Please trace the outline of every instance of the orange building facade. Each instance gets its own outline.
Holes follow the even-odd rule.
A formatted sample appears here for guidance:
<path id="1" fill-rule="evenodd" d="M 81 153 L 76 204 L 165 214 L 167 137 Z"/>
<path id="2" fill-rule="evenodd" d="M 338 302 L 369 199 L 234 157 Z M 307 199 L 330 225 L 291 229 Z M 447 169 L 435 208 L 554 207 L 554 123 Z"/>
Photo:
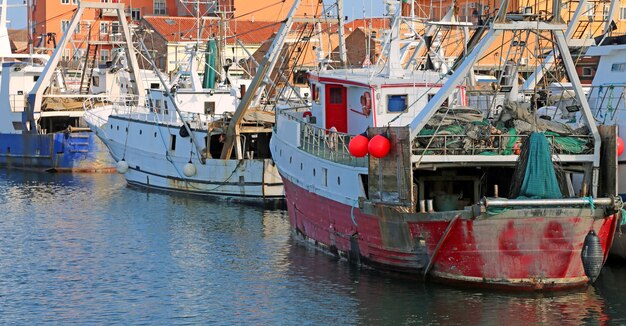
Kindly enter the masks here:
<path id="1" fill-rule="evenodd" d="M 269 21 L 277 21 L 285 18 L 293 5 L 294 0 L 277 1 L 275 0 L 260 1 L 248 0 L 230 0 L 235 12 L 235 19 Z M 311 17 L 320 16 L 322 10 L 323 10 L 319 4 L 319 0 L 302 0 L 296 14 L 297 17 Z"/>
<path id="2" fill-rule="evenodd" d="M 295 0 L 275 1 L 219 0 L 217 4 L 206 1 L 197 7 L 192 1 L 170 0 L 84 0 L 82 1 L 121 3 L 125 4 L 125 12 L 129 21 L 137 23 L 145 16 L 186 17 L 199 15 L 204 16 L 214 16 L 223 15 L 224 17 L 250 21 L 278 21 L 285 18 Z M 65 66 L 71 66 L 72 62 L 81 60 L 87 52 L 87 39 L 92 44 L 99 43 L 96 55 L 100 64 L 111 59 L 114 46 L 109 43 L 121 40 L 121 32 L 114 13 L 101 12 L 97 10 L 85 11 L 73 38 L 63 53 L 61 64 Z M 73 15 L 77 8 L 79 0 L 32 0 L 30 11 L 30 35 L 35 53 L 50 53 L 63 34 L 68 28 Z M 319 15 L 318 0 L 303 0 L 297 14 L 301 17 Z"/>
<path id="3" fill-rule="evenodd" d="M 61 64 L 67 67 L 71 62 L 80 60 L 86 53 L 87 43 L 98 44 L 97 50 L 94 54 L 99 62 L 104 62 L 111 59 L 114 45 L 108 44 L 112 41 L 122 41 L 120 28 L 115 13 L 98 10 L 86 10 L 83 15 L 72 39 L 63 53 Z M 32 2 L 30 10 L 31 32 L 31 37 L 35 51 L 41 53 L 50 53 L 55 44 L 69 27 L 72 18 L 78 6 L 78 0 L 41 0 Z M 128 20 L 138 22 L 145 15 L 176 15 L 179 10 L 175 0 L 103 0 L 94 2 L 124 3 Z"/>

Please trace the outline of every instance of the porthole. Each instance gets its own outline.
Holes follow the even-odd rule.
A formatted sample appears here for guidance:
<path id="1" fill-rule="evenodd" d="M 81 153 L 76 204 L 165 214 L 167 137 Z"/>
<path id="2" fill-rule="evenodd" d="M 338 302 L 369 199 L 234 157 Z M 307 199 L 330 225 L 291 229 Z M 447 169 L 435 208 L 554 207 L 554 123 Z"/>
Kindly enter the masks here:
<path id="1" fill-rule="evenodd" d="M 126 127 L 125 130 L 125 132 L 128 132 L 128 127 Z"/>
<path id="2" fill-rule="evenodd" d="M 154 136 L 156 139 L 157 135 L 157 132 L 154 132 Z"/>
<path id="3" fill-rule="evenodd" d="M 142 135 L 142 130 L 141 131 L 140 129 L 139 134 Z"/>
<path id="4" fill-rule="evenodd" d="M 118 126 L 116 128 L 119 132 L 119 126 Z"/>
<path id="5" fill-rule="evenodd" d="M 279 156 L 283 157 L 282 156 L 282 148 L 279 152 Z"/>
<path id="6" fill-rule="evenodd" d="M 289 162 L 291 165 L 292 161 L 292 157 L 289 158 Z"/>
<path id="7" fill-rule="evenodd" d="M 301 163 L 300 166 L 300 170 L 303 170 L 303 163 Z"/>
<path id="8" fill-rule="evenodd" d="M 341 183 L 340 177 L 338 175 L 337 180 L 337 184 L 340 185 Z"/>
<path id="9" fill-rule="evenodd" d="M 317 170 L 313 169 L 313 176 L 316 176 L 316 171 Z"/>
<path id="10" fill-rule="evenodd" d="M 110 129 L 113 129 L 113 127 L 114 126 L 110 125 Z"/>

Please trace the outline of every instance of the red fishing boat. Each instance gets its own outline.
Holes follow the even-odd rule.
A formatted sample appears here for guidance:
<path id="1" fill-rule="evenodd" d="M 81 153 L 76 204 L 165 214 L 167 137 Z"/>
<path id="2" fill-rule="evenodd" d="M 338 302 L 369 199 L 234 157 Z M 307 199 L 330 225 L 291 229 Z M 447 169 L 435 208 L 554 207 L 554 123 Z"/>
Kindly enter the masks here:
<path id="1" fill-rule="evenodd" d="M 465 24 L 457 22 L 451 11 L 443 20 L 430 25 L 421 39 L 409 46 L 401 27 L 405 19 L 393 2 L 389 2 L 390 26 L 380 62 L 367 68 L 323 70 L 310 74 L 312 105 L 308 107 L 288 104 L 277 105 L 277 122 L 271 142 L 272 155 L 284 182 L 291 227 L 297 237 L 357 264 L 410 273 L 450 283 L 525 290 L 561 289 L 583 286 L 598 277 L 613 239 L 622 203 L 616 192 L 616 130 L 609 127 L 597 128 L 583 94 L 563 32 L 566 26 L 558 19 L 558 2 L 553 15 L 527 15 L 512 21 L 507 14 L 507 0 L 486 27 L 470 38 Z M 555 65 L 563 68 L 576 96 L 572 109 L 577 111 L 588 124 L 578 129 L 537 115 L 532 101 L 543 88 L 526 94 L 518 92 L 516 64 L 532 38 L 552 40 L 561 54 Z M 504 69 L 496 92 L 505 98 L 503 110 L 496 115 L 470 106 L 465 90 L 473 66 L 493 42 L 501 40 L 507 34 L 507 44 L 519 48 L 503 53 Z M 456 63 L 444 58 L 448 56 L 438 48 L 443 34 L 469 41 Z"/>

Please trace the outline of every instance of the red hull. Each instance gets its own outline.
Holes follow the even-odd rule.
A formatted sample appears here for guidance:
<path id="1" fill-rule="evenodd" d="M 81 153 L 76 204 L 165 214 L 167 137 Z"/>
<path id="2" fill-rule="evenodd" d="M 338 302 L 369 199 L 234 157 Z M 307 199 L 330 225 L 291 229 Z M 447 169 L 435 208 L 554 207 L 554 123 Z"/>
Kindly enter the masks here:
<path id="1" fill-rule="evenodd" d="M 585 237 L 592 228 L 600 238 L 605 260 L 612 242 L 617 220 L 615 215 L 600 219 L 556 214 L 552 217 L 497 217 L 481 219 L 451 219 L 434 221 L 421 218 L 413 218 L 415 214 L 403 215 L 403 219 L 365 214 L 358 208 L 343 204 L 312 193 L 284 179 L 285 189 L 291 225 L 295 232 L 318 245 L 328 247 L 330 251 L 351 258 L 358 258 L 360 262 L 389 269 L 420 274 L 425 272 L 439 280 L 452 283 L 469 283 L 473 285 L 524 290 L 547 289 L 560 289 L 582 286 L 588 283 L 581 259 L 581 251 Z"/>

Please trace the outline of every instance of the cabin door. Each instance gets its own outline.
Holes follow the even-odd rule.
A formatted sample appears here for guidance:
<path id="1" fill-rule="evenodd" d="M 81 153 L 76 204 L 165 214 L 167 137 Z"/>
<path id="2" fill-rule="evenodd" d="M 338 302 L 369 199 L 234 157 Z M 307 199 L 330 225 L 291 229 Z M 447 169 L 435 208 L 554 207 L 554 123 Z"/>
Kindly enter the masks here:
<path id="1" fill-rule="evenodd" d="M 325 128 L 328 129 L 335 127 L 338 132 L 347 133 L 347 93 L 346 88 L 340 85 L 326 85 L 325 88 Z"/>

